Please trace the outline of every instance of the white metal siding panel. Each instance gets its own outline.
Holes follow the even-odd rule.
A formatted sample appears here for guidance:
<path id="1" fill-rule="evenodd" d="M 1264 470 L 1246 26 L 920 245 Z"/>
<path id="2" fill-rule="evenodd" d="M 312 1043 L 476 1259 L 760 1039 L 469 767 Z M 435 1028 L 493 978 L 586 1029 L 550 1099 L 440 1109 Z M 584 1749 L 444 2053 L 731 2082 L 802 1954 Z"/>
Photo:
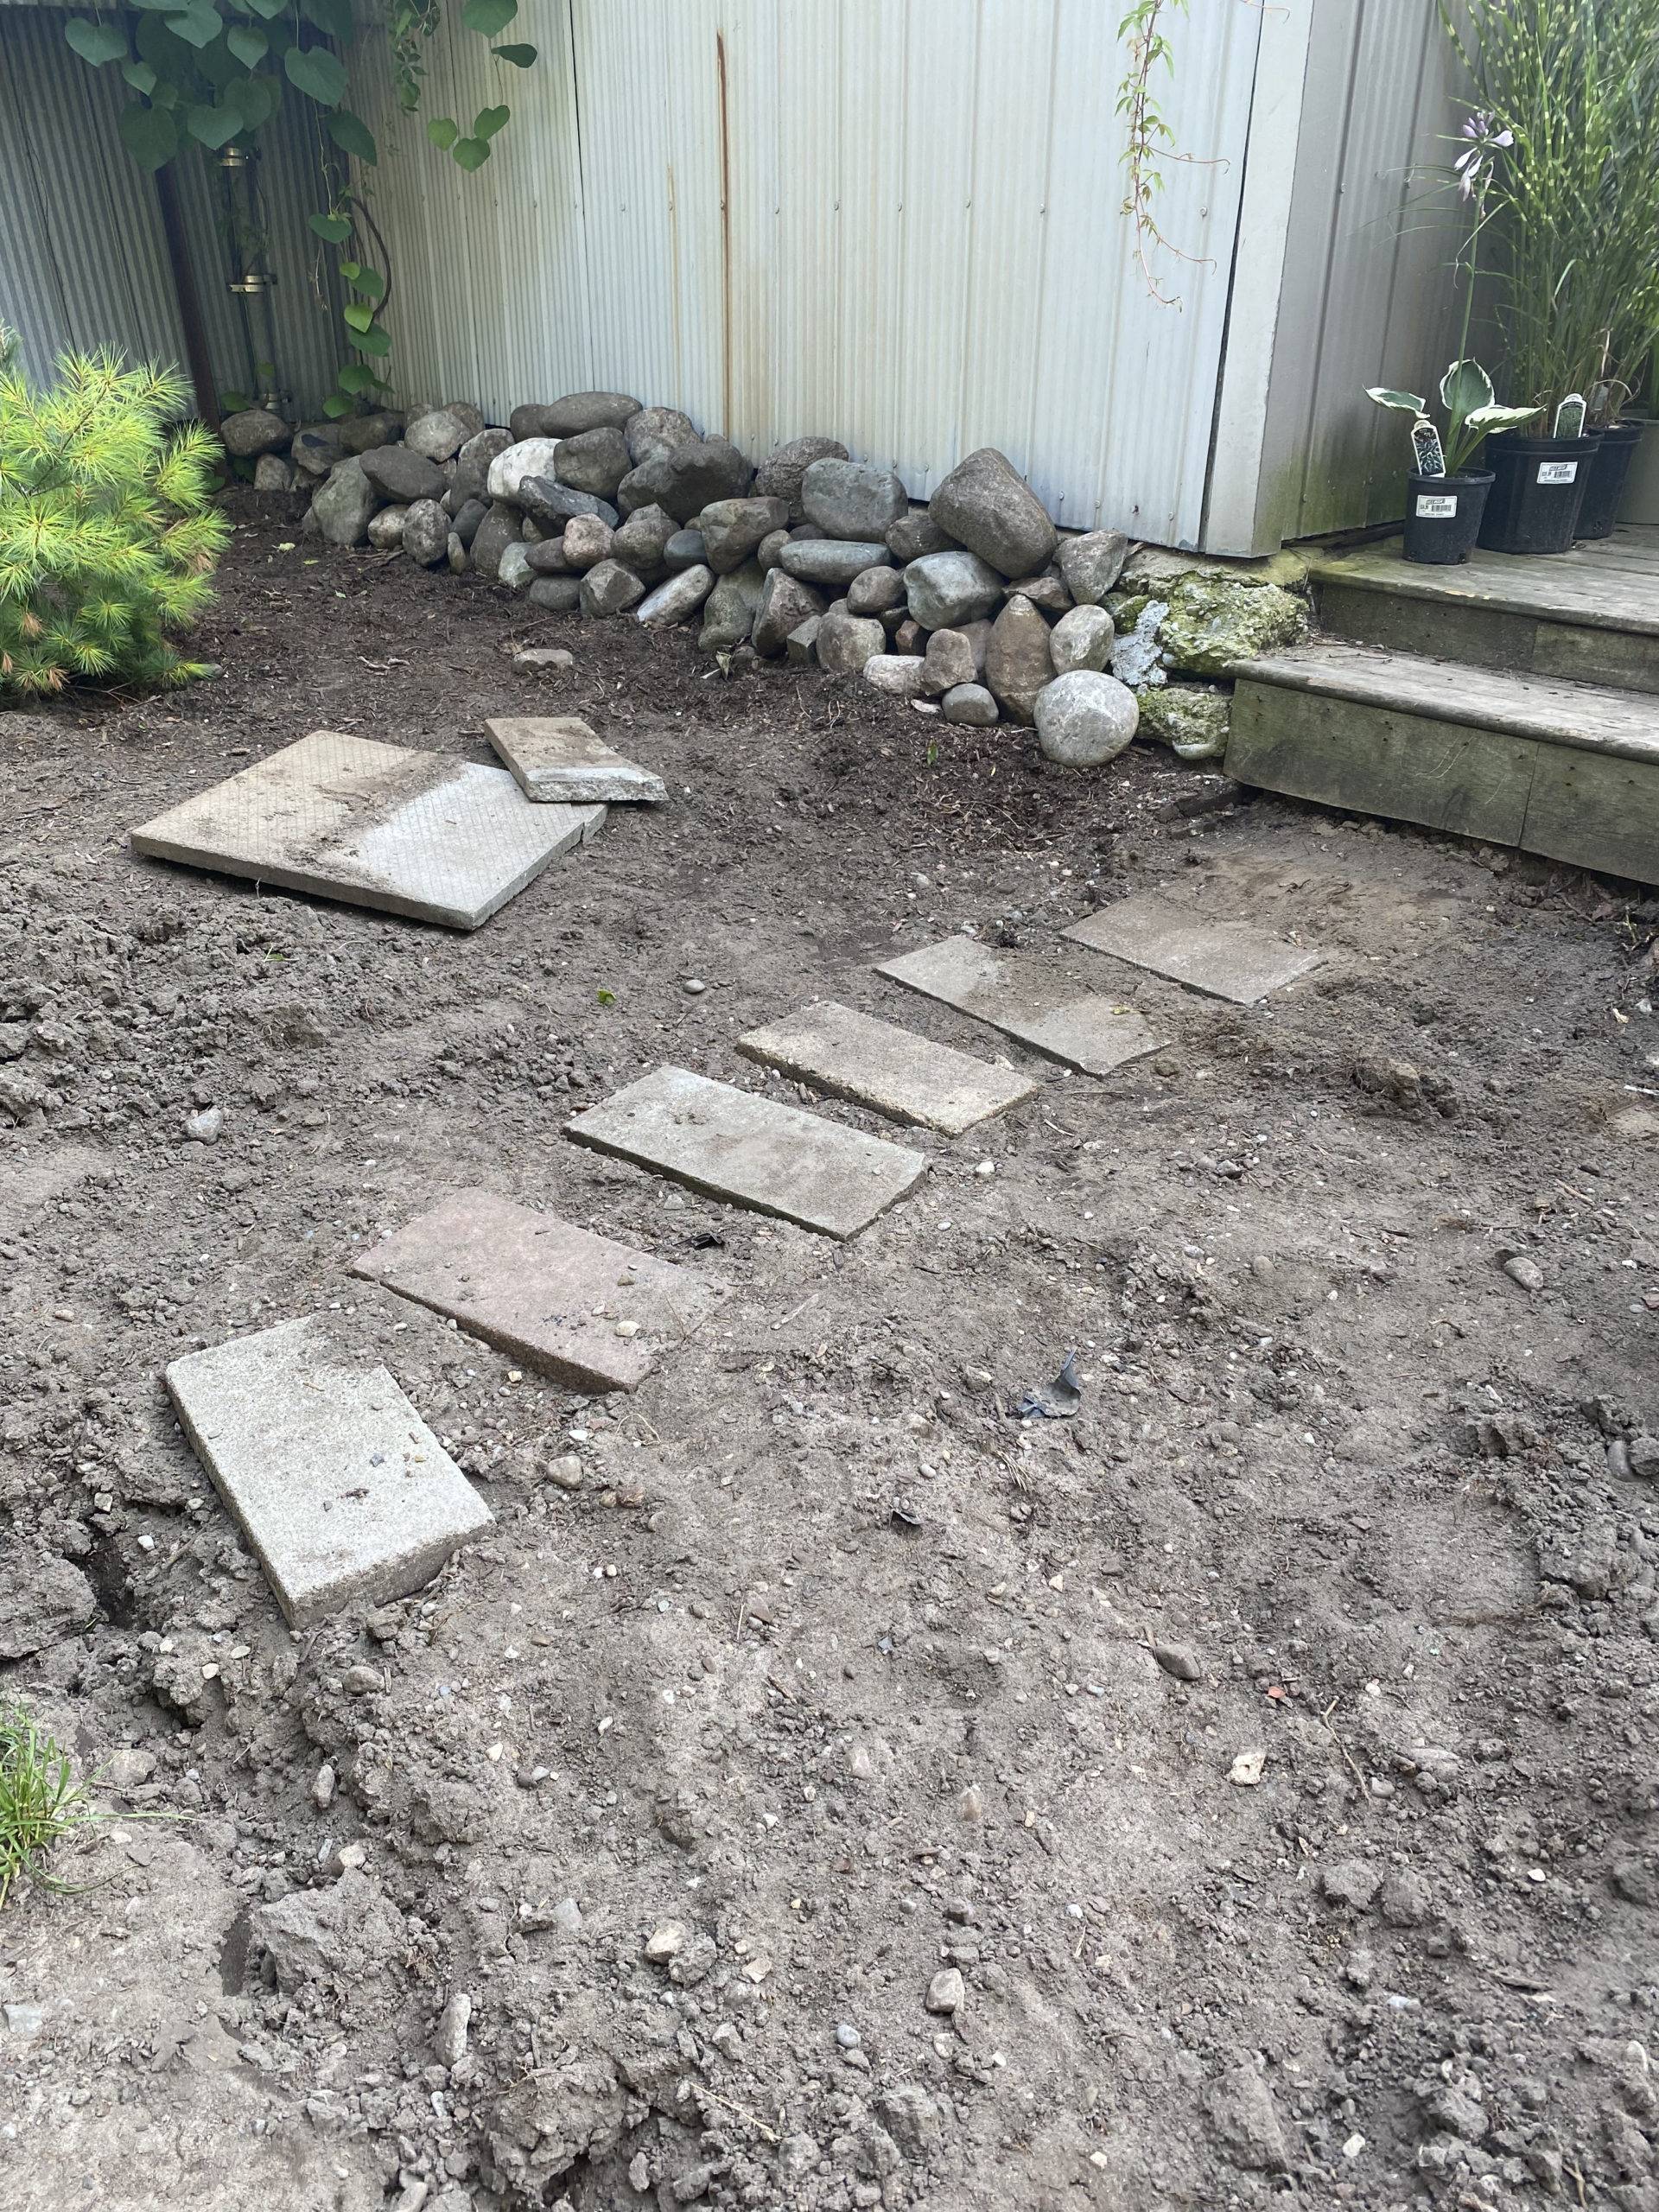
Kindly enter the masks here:
<path id="1" fill-rule="evenodd" d="M 499 418 L 512 405 L 597 381 L 678 406 L 756 453 L 807 431 L 843 437 L 857 454 L 892 461 L 921 497 L 972 446 L 1001 445 L 1069 522 L 1112 521 L 1173 542 L 1198 537 L 1261 12 L 1249 0 L 1199 0 L 1173 28 L 1178 67 L 1160 94 L 1179 146 L 1204 161 L 1168 166 L 1162 216 L 1192 263 L 1166 264 L 1181 309 L 1147 297 L 1122 217 L 1123 128 L 1113 112 L 1123 65 L 1113 7 L 1085 0 L 524 0 L 514 30 L 542 48 L 532 72 L 506 72 L 464 30 L 437 41 L 429 86 L 465 122 L 485 100 L 507 99 L 515 112 L 489 163 L 470 178 L 419 145 L 407 169 L 388 164 L 375 193 L 397 270 L 394 373 L 408 397 L 473 397 Z M 368 102 L 382 128 L 385 86 Z"/>

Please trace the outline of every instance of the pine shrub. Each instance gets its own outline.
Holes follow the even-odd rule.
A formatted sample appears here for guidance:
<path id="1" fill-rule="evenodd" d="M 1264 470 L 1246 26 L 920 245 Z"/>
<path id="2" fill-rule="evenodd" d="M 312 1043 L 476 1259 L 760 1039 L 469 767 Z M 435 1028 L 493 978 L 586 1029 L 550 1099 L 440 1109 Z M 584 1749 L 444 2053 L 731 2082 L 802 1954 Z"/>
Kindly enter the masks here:
<path id="1" fill-rule="evenodd" d="M 187 404 L 188 389 L 175 372 L 147 366 L 130 368 L 114 353 L 63 355 L 51 389 L 34 390 L 15 362 L 15 344 L 0 331 L 0 691 L 44 696 L 84 679 L 137 685 L 177 684 L 203 672 L 202 664 L 181 658 L 167 632 L 192 621 L 212 600 L 211 574 L 230 531 L 211 501 L 219 448 L 200 424 L 171 428 Z"/>

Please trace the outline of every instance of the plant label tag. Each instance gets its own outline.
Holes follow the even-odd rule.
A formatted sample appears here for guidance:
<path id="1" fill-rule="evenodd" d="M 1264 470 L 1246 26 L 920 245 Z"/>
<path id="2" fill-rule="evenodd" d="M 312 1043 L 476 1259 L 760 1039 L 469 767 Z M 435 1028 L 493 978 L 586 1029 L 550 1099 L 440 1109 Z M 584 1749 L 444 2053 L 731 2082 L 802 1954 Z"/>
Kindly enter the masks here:
<path id="1" fill-rule="evenodd" d="M 1576 481 L 1579 466 L 1578 461 L 1545 461 L 1539 465 L 1536 480 L 1539 485 L 1567 485 Z"/>
<path id="2" fill-rule="evenodd" d="M 1419 495 L 1416 499 L 1415 514 L 1418 519 L 1450 519 L 1457 516 L 1459 502 L 1456 495 Z"/>

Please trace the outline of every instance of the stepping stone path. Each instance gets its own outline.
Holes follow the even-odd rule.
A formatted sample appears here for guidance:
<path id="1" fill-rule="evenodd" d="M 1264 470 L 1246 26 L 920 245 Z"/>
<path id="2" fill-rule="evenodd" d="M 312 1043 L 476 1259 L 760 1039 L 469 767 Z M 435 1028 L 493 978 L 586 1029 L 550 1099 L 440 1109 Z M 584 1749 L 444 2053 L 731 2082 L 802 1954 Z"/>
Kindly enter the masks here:
<path id="1" fill-rule="evenodd" d="M 667 798 L 666 787 L 660 777 L 625 758 L 604 742 L 584 720 L 573 716 L 493 718 L 484 723 L 492 745 L 527 797 L 536 801 L 572 804 L 660 802 Z"/>
<path id="2" fill-rule="evenodd" d="M 1160 974 L 1201 992 L 1243 1005 L 1254 1004 L 1318 966 L 1323 956 L 1290 944 L 1265 932 L 1238 923 L 1205 921 L 1152 895 L 1142 895 L 1103 908 L 1063 932 L 1066 938 L 1130 964 Z"/>
<path id="3" fill-rule="evenodd" d="M 1086 1073 L 1102 1076 L 1160 1048 L 1162 1043 L 1139 1013 L 1097 995 L 1090 995 L 1030 959 L 993 952 L 968 936 L 957 936 L 880 964 L 877 972 L 990 1025 L 1058 1062 Z"/>
<path id="4" fill-rule="evenodd" d="M 425 1584 L 454 1550 L 493 1524 L 490 1512 L 384 1367 L 347 1364 L 314 1319 L 300 1319 L 185 1357 L 166 1369 L 166 1380 L 185 1432 L 262 1567 L 291 1626 L 301 1629 L 352 1603 L 372 1604 L 406 1594 Z"/>
<path id="5" fill-rule="evenodd" d="M 897 1119 L 956 1135 L 1034 1094 L 1041 1085 L 1007 1066 L 994 1065 L 833 1001 L 824 1001 L 804 1008 L 785 1023 L 754 1030 L 738 1039 L 739 1052 L 831 1095 L 849 1099 Z"/>
<path id="6" fill-rule="evenodd" d="M 573 1390 L 587 1393 L 632 1390 L 651 1372 L 659 1350 L 683 1338 L 718 1304 L 721 1293 L 684 1269 L 547 1214 L 536 1212 L 484 1190 L 458 1192 L 354 1260 L 351 1271 L 455 1319 L 461 1327 Z"/>
<path id="7" fill-rule="evenodd" d="M 927 1168 L 925 1155 L 801 1110 L 779 1104 L 677 1067 L 664 1065 L 568 1122 L 565 1133 L 578 1141 L 646 1166 L 713 1196 L 741 1204 L 842 1240 L 856 1234 L 914 1185 Z"/>
<path id="8" fill-rule="evenodd" d="M 507 771 L 329 731 L 316 731 L 238 774 L 164 813 L 130 834 L 134 852 L 468 931 L 479 926 L 559 856 L 594 834 L 604 820 L 603 806 L 529 805 Z"/>

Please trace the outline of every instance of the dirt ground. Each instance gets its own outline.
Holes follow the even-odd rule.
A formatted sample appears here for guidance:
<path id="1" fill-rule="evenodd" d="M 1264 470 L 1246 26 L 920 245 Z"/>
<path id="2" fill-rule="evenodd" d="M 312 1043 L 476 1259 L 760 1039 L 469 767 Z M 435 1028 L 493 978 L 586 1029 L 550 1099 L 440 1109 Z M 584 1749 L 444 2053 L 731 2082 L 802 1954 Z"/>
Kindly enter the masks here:
<path id="1" fill-rule="evenodd" d="M 0 1698 L 22 1698 L 91 1770 L 111 1820 L 58 1855 L 73 1895 L 21 1889 L 0 1916 L 0 2200 L 16 2212 L 669 2207 L 1166 2212 L 1194 2206 L 1659 2208 L 1659 901 L 1634 889 L 1249 795 L 1147 747 L 1100 771 L 1054 770 L 1021 734 L 950 730 L 852 682 L 771 666 L 721 675 L 682 635 L 531 616 L 486 585 L 311 547 L 247 505 L 203 645 L 225 673 L 185 695 L 0 718 Z M 742 1029 L 829 995 L 993 1058 L 1001 1040 L 874 976 L 874 962 L 963 926 L 1074 966 L 1161 1024 L 1168 1049 L 1099 1082 L 1029 1058 L 1040 1096 L 957 1142 L 920 1137 L 933 1169 L 916 1194 L 846 1247 L 682 1192 L 563 1138 L 567 1115 L 664 1059 L 795 1099 L 734 1052 Z M 627 813 L 469 938 L 133 859 L 130 827 L 319 725 L 485 759 L 483 715 L 575 710 L 671 779 L 669 806 Z M 161 1372 L 182 1351 L 311 1312 L 391 1372 L 476 1480 L 497 1525 L 416 1598 L 293 1637 L 171 1417 Z M 575 1400 L 346 1269 L 366 1239 L 473 1184 L 640 1243 L 727 1287 L 715 1318 L 632 1399 Z M 1252 1011 L 1197 997 L 1058 941 L 1089 906 L 1152 885 L 1200 912 L 1261 921 L 1328 956 L 1306 981 Z M 1022 1422 L 1014 1408 L 1075 1350 L 1084 1389 L 1076 1419 Z M 568 643 L 574 674 L 518 676 L 504 646 Z M 223 1109 L 216 1143 L 185 1134 L 204 1105 Z"/>

